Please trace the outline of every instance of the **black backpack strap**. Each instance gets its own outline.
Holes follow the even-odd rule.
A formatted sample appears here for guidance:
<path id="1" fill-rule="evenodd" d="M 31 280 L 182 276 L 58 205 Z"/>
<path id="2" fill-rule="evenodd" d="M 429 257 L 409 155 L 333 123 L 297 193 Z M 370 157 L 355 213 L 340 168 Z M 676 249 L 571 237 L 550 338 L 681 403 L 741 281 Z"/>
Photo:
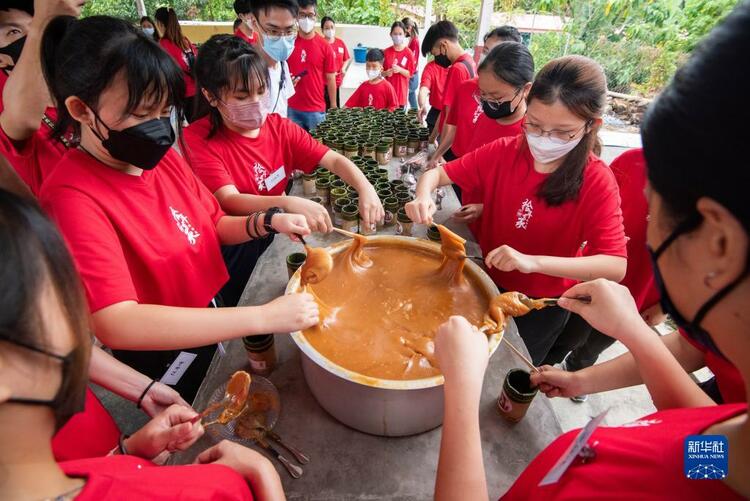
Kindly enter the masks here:
<path id="1" fill-rule="evenodd" d="M 462 59 L 461 62 L 464 65 L 468 71 L 470 75 L 470 79 L 472 79 L 476 76 L 474 68 L 466 59 Z"/>

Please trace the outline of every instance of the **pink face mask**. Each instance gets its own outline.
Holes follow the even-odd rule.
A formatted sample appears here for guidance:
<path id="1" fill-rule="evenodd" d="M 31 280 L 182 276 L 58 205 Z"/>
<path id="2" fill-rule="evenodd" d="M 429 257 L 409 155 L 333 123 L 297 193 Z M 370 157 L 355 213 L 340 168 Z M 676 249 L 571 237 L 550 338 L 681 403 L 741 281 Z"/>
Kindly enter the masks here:
<path id="1" fill-rule="evenodd" d="M 254 130 L 260 128 L 265 121 L 268 114 L 268 95 L 264 95 L 258 102 L 226 103 L 222 102 L 220 108 L 220 112 L 225 120 L 229 122 L 236 127 L 247 130 Z"/>

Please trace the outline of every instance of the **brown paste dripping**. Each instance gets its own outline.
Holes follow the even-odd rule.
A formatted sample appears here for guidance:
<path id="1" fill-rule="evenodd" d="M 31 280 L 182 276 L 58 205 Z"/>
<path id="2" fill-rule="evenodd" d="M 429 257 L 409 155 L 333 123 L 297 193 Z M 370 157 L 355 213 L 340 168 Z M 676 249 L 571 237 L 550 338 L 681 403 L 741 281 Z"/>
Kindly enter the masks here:
<path id="1" fill-rule="evenodd" d="M 382 379 L 399 380 L 419 379 L 439 375 L 434 356 L 434 338 L 437 328 L 452 315 L 462 315 L 476 325 L 480 324 L 489 305 L 489 299 L 474 276 L 463 277 L 463 239 L 450 239 L 447 258 L 400 242 L 370 243 L 363 237 L 358 237 L 348 250 L 333 257 L 333 267 L 326 280 L 304 288 L 315 296 L 321 306 L 321 324 L 305 331 L 304 335 L 317 351 L 336 364 L 363 375 Z M 453 286 L 454 282 L 464 284 L 459 287 Z"/>

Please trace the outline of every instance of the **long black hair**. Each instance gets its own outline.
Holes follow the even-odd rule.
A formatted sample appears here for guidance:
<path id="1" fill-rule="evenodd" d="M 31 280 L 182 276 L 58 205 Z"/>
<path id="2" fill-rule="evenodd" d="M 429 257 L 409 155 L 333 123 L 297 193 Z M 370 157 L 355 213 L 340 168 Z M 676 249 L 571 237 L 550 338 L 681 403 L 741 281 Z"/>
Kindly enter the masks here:
<path id="1" fill-rule="evenodd" d="M 408 17 L 404 17 L 401 21 L 402 23 L 412 31 L 413 35 L 414 36 L 418 38 L 419 34 L 419 30 L 416 22 L 410 18 Z"/>
<path id="2" fill-rule="evenodd" d="M 492 49 L 479 67 L 477 71 L 492 71 L 495 77 L 515 87 L 521 87 L 532 81 L 534 77 L 534 61 L 532 55 L 526 46 L 520 43 L 509 41 L 500 43 Z"/>
<path id="3" fill-rule="evenodd" d="M 241 39 L 232 35 L 221 34 L 213 36 L 200 48 L 196 62 L 195 71 L 199 94 L 205 89 L 212 98 L 217 99 L 228 90 L 240 90 L 250 92 L 262 93 L 269 89 L 270 84 L 267 64 L 261 55 L 252 45 Z M 223 119 L 217 108 L 203 103 L 210 113 L 211 127 L 208 137 L 212 137 L 219 129 L 223 123 Z"/>
<path id="4" fill-rule="evenodd" d="M 42 41 L 42 69 L 51 94 L 58 105 L 58 118 L 53 131 L 53 136 L 58 137 L 71 129 L 80 136 L 80 124 L 71 117 L 64 103 L 68 97 L 77 96 L 95 111 L 99 108 L 101 95 L 119 74 L 123 74 L 128 86 L 128 98 L 123 115 L 130 114 L 144 104 L 154 108 L 161 107 L 164 102 L 176 108 L 178 116 L 182 116 L 185 88 L 182 72 L 171 57 L 140 30 L 124 20 L 106 16 L 94 16 L 78 20 L 72 17 L 63 16 L 53 19 L 45 30 Z"/>
<path id="5" fill-rule="evenodd" d="M 557 206 L 577 198 L 583 182 L 584 171 L 591 153 L 599 154 L 600 148 L 597 133 L 599 127 L 594 124 L 595 119 L 602 117 L 606 106 L 606 95 L 607 89 L 606 78 L 602 68 L 598 63 L 587 57 L 574 55 L 562 57 L 551 61 L 542 68 L 534 81 L 527 99 L 529 106 L 535 98 L 546 104 L 551 104 L 559 101 L 572 113 L 586 121 L 588 129 L 577 146 L 567 154 L 561 165 L 542 183 L 538 195 L 550 206 Z"/>
<path id="6" fill-rule="evenodd" d="M 74 358 L 70 370 L 71 378 L 63 390 L 70 399 L 82 394 L 87 380 L 90 348 L 90 322 L 84 294 L 71 257 L 61 236 L 53 223 L 46 218 L 34 200 L 21 198 L 0 188 L 0 281 L 3 285 L 0 289 L 0 341 L 9 341 L 17 345 L 39 348 L 55 353 L 48 342 L 54 334 L 48 327 L 57 328 L 61 326 L 45 326 L 42 299 L 49 287 L 55 293 L 64 317 L 75 338 L 76 349 L 82 355 Z"/>
<path id="7" fill-rule="evenodd" d="M 641 130 L 649 180 L 652 189 L 661 196 L 666 212 L 676 225 L 698 216 L 696 205 L 699 198 L 708 197 L 725 206 L 744 226 L 750 234 L 750 207 L 747 190 L 750 185 L 750 167 L 743 147 L 747 142 L 747 128 L 744 122 L 750 111 L 748 97 L 748 72 L 745 66 L 737 63 L 737 55 L 750 53 L 750 1 L 742 3 L 700 43 L 686 64 L 678 70 L 673 79 L 647 111 Z"/>
<path id="8" fill-rule="evenodd" d="M 154 16 L 157 21 L 164 26 L 163 38 L 171 42 L 184 51 L 192 51 L 192 46 L 189 40 L 184 36 L 175 11 L 171 8 L 163 7 L 159 7 L 155 12 Z"/>

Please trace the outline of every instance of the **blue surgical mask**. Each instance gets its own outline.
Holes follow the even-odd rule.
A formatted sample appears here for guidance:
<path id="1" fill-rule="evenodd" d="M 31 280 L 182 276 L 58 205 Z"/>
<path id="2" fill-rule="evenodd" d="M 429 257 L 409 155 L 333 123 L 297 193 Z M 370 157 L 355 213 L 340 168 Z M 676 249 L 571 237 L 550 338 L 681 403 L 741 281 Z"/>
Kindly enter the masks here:
<path id="1" fill-rule="evenodd" d="M 143 28 L 143 33 L 150 37 L 154 35 L 154 28 L 150 28 L 146 27 L 147 28 Z"/>
<path id="2" fill-rule="evenodd" d="M 291 35 L 276 37 L 272 37 L 262 33 L 263 41 L 263 49 L 273 60 L 280 62 L 286 61 L 294 50 L 296 35 Z"/>

